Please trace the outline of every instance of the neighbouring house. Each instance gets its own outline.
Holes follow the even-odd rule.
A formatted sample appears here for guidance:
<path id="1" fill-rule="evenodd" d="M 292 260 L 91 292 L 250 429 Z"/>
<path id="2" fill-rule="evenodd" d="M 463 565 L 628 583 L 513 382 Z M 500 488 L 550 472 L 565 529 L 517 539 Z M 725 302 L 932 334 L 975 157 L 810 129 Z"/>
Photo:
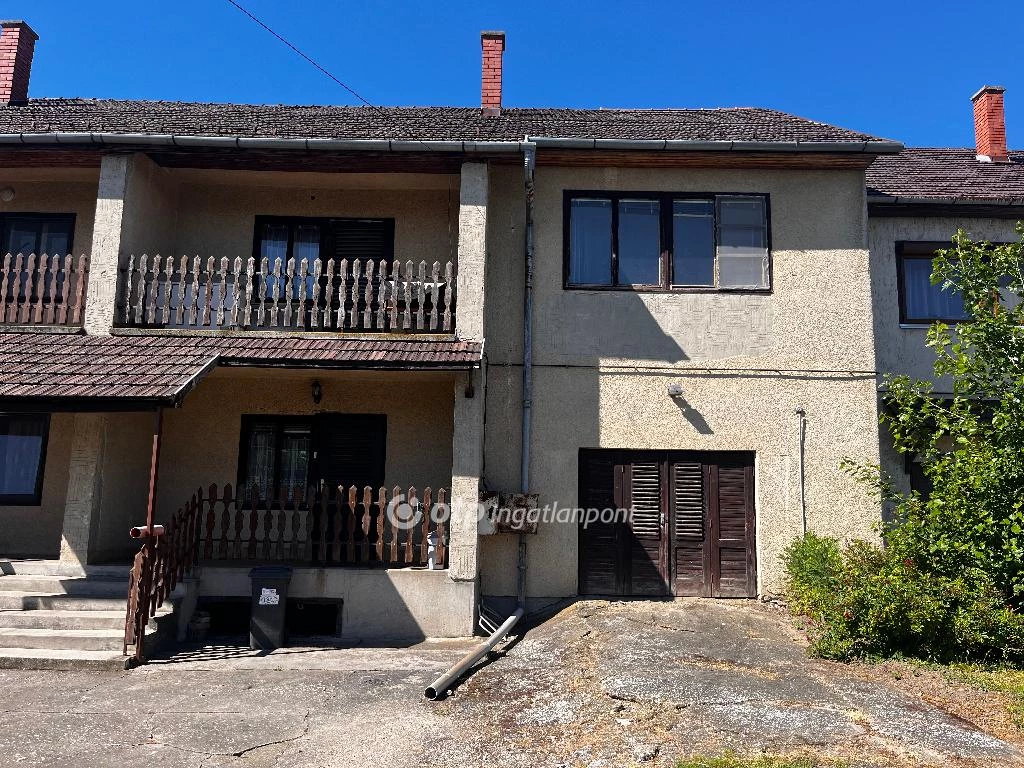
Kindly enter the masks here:
<path id="1" fill-rule="evenodd" d="M 121 651 L 129 564 L 158 560 L 160 599 L 187 573 L 186 604 L 248 599 L 253 564 L 288 563 L 294 567 L 290 596 L 311 614 L 327 605 L 342 637 L 371 639 L 471 635 L 483 600 L 499 613 L 524 598 L 531 607 L 578 595 L 756 597 L 780 590 L 782 548 L 806 529 L 847 538 L 872 536 L 881 509 L 840 467 L 841 459 L 895 463 L 877 424 L 880 373 L 927 366 L 919 327 L 949 309 L 921 283 L 919 262 L 960 223 L 992 238 L 1010 236 L 1024 186 L 1019 160 L 993 140 L 998 88 L 979 94 L 988 163 L 966 150 L 923 150 L 769 109 L 591 110 L 505 108 L 501 100 L 503 33 L 484 32 L 481 108 L 314 107 L 27 98 L 35 35 L 25 22 L 3 22 L 0 40 L 0 255 L 0 555 L 10 559 L 0 585 L 0 654 L 31 656 L 35 647 L 84 647 L 65 627 L 94 628 L 93 653 Z M 507 504 L 519 493 L 535 494 L 542 514 L 534 532 L 520 536 L 476 512 L 481 498 Z M 630 510 L 630 518 L 579 520 L 567 510 Z"/>

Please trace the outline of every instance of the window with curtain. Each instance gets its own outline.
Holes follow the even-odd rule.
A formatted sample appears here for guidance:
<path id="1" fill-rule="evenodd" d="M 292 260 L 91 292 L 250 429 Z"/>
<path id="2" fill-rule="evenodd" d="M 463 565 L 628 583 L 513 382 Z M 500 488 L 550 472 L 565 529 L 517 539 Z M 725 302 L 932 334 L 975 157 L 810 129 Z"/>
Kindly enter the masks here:
<path id="1" fill-rule="evenodd" d="M 0 504 L 15 505 L 40 505 L 49 418 L 47 414 L 0 414 Z"/>
<path id="2" fill-rule="evenodd" d="M 36 255 L 38 268 L 49 271 L 51 260 L 63 258 L 71 253 L 75 218 L 74 214 L 13 213 L 0 215 L 0 258 L 9 254 L 13 257 Z M 51 285 L 51 278 L 47 273 L 42 286 L 44 300 L 62 300 L 64 275 L 58 273 L 55 285 Z M 25 296 L 25 289 L 28 278 L 27 269 L 23 268 L 21 275 L 21 295 Z M 8 288 L 8 299 L 13 298 L 14 286 L 13 281 Z"/>
<path id="3" fill-rule="evenodd" d="M 771 286 L 767 195 L 689 195 L 666 193 L 566 193 L 566 287 L 683 290 L 767 290 Z"/>
<path id="4" fill-rule="evenodd" d="M 256 494 L 262 500 L 284 498 L 287 502 L 304 498 L 309 484 L 309 469 L 311 460 L 312 424 L 310 419 L 270 417 L 265 418 L 254 417 L 243 419 L 242 442 L 244 474 L 240 480 L 242 487 L 242 497 L 251 502 Z"/>
<path id="5" fill-rule="evenodd" d="M 933 260 L 938 250 L 950 247 L 949 242 L 931 242 L 908 241 L 896 243 L 898 279 L 898 293 L 901 323 L 912 324 L 928 324 L 936 322 L 956 323 L 970 320 L 961 292 L 955 289 L 932 284 Z M 1007 276 L 1001 281 L 1001 301 L 1008 308 L 1015 308 L 1020 302 L 1020 296 L 1008 289 L 1011 277 Z"/>

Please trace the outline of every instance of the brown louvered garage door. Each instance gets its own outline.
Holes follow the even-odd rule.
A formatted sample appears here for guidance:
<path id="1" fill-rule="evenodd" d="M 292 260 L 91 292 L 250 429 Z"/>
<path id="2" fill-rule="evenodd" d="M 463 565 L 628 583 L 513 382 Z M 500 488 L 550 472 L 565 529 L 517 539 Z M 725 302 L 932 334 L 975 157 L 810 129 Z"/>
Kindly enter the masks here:
<path id="1" fill-rule="evenodd" d="M 580 496 L 582 508 L 632 510 L 630 522 L 592 523 L 580 527 L 580 592 L 584 594 L 705 596 L 710 597 L 754 597 L 756 593 L 756 563 L 754 543 L 753 454 L 584 450 L 580 451 Z"/>

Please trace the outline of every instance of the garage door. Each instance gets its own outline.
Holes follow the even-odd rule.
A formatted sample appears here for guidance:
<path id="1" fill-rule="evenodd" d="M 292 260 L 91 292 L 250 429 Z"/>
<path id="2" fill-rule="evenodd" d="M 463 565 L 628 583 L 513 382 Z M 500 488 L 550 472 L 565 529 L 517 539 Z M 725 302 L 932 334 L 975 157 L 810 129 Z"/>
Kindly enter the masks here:
<path id="1" fill-rule="evenodd" d="M 580 498 L 583 509 L 604 510 L 631 510 L 631 515 L 594 521 L 584 517 L 580 527 L 580 593 L 593 595 L 751 597 L 756 595 L 755 527 L 753 497 L 753 454 L 580 450 Z"/>

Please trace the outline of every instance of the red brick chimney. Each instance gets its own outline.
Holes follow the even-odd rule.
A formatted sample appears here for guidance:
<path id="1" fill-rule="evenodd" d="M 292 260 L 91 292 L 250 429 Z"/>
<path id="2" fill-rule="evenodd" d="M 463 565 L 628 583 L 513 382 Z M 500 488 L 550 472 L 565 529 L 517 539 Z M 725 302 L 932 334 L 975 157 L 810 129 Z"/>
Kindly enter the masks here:
<path id="1" fill-rule="evenodd" d="M 38 35 L 23 21 L 0 21 L 0 105 L 23 103 L 28 100 L 28 92 L 34 48 Z"/>
<path id="2" fill-rule="evenodd" d="M 505 33 L 501 31 L 482 31 L 481 35 L 482 51 L 482 80 L 481 103 L 482 113 L 486 116 L 496 116 L 500 114 L 502 101 L 502 66 L 503 52 L 505 48 Z"/>
<path id="3" fill-rule="evenodd" d="M 988 162 L 1005 162 L 1009 161 L 1005 128 L 1003 87 L 986 85 L 972 96 L 976 142 L 976 149 L 978 160 Z"/>

